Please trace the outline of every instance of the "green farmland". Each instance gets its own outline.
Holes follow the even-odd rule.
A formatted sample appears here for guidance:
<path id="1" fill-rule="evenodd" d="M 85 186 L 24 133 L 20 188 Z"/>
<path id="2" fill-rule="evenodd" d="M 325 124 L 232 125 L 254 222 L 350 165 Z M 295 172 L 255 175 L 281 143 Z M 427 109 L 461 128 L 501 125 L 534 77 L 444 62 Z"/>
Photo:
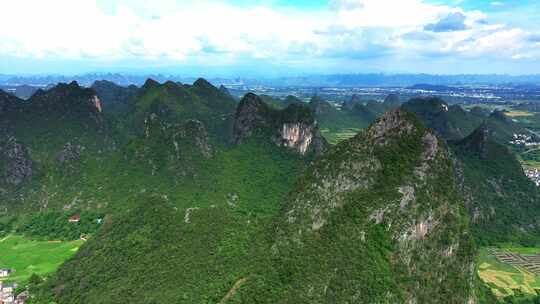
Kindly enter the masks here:
<path id="1" fill-rule="evenodd" d="M 350 138 L 355 136 L 357 133 L 361 131 L 361 129 L 357 128 L 348 128 L 336 130 L 332 130 L 324 128 L 322 128 L 321 131 L 322 135 L 325 137 L 328 142 L 334 145 L 344 140 L 346 140 Z"/>
<path id="2" fill-rule="evenodd" d="M 29 278 L 33 273 L 40 275 L 45 275 L 55 271 L 63 262 L 74 254 L 82 243 L 80 240 L 67 242 L 53 241 L 39 241 L 31 240 L 21 236 L 9 235 L 0 239 L 0 268 L 7 268 L 14 269 L 14 272 L 7 278 L 2 279 L 17 282 L 23 282 Z"/>
<path id="3" fill-rule="evenodd" d="M 540 252 L 540 248 L 503 247 L 503 249 L 495 249 L 481 248 L 478 261 L 478 275 L 482 280 L 492 291 L 499 299 L 520 294 L 527 295 L 533 297 L 540 293 L 540 277 L 536 274 L 522 267 L 517 266 L 502 262 L 496 257 L 497 253 L 504 252 L 509 252 L 519 254 L 536 254 Z"/>

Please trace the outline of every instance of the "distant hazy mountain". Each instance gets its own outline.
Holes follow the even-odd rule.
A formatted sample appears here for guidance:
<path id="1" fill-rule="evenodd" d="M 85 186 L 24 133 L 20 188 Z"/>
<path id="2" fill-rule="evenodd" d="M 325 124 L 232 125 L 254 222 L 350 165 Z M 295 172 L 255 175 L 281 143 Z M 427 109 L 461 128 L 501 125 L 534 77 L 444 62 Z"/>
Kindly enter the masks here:
<path id="1" fill-rule="evenodd" d="M 242 83 L 248 85 L 293 86 L 398 86 L 407 87 L 419 84 L 436 85 L 446 86 L 451 85 L 476 84 L 511 84 L 525 86 L 529 89 L 537 89 L 540 82 L 540 74 L 534 75 L 513 76 L 509 75 L 441 75 L 419 74 L 396 74 L 369 73 L 365 74 L 347 74 L 313 75 L 272 78 L 263 78 L 259 79 L 247 77 L 239 79 L 235 77 L 223 78 L 208 78 L 214 83 Z M 33 76 L 1 75 L 0 80 L 0 85 L 43 85 L 62 82 L 69 82 L 74 80 L 85 86 L 89 86 L 96 81 L 101 80 L 111 81 L 123 86 L 133 85 L 142 85 L 148 77 L 162 82 L 169 81 L 180 81 L 185 82 L 192 81 L 196 78 L 176 75 L 151 74 L 147 75 L 110 74 L 89 74 L 70 76 L 47 75 Z"/>
<path id="2" fill-rule="evenodd" d="M 402 107 L 406 110 L 415 113 L 425 124 L 427 126 L 437 131 L 444 139 L 451 140 L 462 139 L 470 134 L 482 123 L 483 119 L 464 110 L 459 105 L 449 105 L 439 98 L 414 98 L 404 103 Z"/>

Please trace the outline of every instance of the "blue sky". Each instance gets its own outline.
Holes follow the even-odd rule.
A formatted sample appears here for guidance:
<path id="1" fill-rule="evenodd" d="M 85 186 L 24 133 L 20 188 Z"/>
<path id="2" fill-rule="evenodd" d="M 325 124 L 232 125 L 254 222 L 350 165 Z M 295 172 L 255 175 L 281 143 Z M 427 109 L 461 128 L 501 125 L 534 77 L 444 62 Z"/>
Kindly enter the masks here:
<path id="1" fill-rule="evenodd" d="M 275 0 L 212 0 L 202 1 L 180 0 L 56 0 L 47 1 L 25 0 L 3 0 L 0 4 L 0 74 L 75 74 L 93 72 L 166 73 L 190 76 L 269 76 L 311 74 L 381 72 L 392 73 L 435 73 L 439 74 L 484 73 L 531 74 L 540 72 L 540 1 L 494 0 L 302 0 L 295 1 Z"/>

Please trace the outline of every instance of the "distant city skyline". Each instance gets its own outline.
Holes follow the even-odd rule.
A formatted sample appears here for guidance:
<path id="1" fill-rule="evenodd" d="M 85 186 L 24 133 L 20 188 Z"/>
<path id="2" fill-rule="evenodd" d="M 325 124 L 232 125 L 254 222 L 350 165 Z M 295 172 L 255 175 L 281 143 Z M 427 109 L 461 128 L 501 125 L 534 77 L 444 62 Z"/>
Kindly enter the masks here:
<path id="1" fill-rule="evenodd" d="M 132 74 L 158 73 L 189 76 L 222 77 L 268 77 L 327 74 L 372 73 L 497 74 L 523 75 L 540 73 L 540 1 L 433 0 L 309 0 L 294 1 L 274 0 L 189 1 L 185 0 L 64 0 L 46 1 L 24 0 L 4 0 L 0 5 L 0 74 L 77 74 L 114 72 Z"/>

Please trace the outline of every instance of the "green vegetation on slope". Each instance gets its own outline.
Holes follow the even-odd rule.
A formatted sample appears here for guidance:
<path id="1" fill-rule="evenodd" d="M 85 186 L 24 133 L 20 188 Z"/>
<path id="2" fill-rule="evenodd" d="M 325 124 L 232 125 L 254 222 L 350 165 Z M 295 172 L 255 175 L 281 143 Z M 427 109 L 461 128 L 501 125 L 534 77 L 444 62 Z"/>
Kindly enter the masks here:
<path id="1" fill-rule="evenodd" d="M 331 143 L 335 144 L 341 139 L 347 139 L 351 137 L 351 130 L 358 130 L 366 128 L 371 121 L 347 109 L 339 109 L 318 97 L 313 97 L 309 104 L 310 107 L 313 111 L 317 120 L 323 131 L 323 136 Z"/>
<path id="2" fill-rule="evenodd" d="M 317 161 L 300 180 L 278 224 L 274 255 L 281 280 L 286 284 L 284 294 L 274 301 L 286 303 L 399 303 L 403 302 L 436 303 L 465 303 L 472 295 L 473 275 L 470 270 L 475 255 L 467 227 L 467 219 L 462 200 L 452 179 L 452 166 L 444 144 L 426 129 L 409 113 L 397 111 L 385 115 L 366 131 L 352 139 L 339 144 Z"/>
<path id="3" fill-rule="evenodd" d="M 54 277 L 47 282 L 39 299 L 45 303 L 50 299 L 63 303 L 101 303 L 105 302 L 146 303 L 151 299 L 160 303 L 217 303 L 239 279 L 248 278 L 242 288 L 256 289 L 260 277 L 269 271 L 271 243 L 269 228 L 282 207 L 297 175 L 305 165 L 305 161 L 296 154 L 254 137 L 237 147 L 219 152 L 199 170 L 196 178 L 184 179 L 182 183 L 168 184 L 156 176 L 157 186 L 146 185 L 146 193 L 125 197 L 119 206 L 124 206 L 108 218 L 98 233 L 85 244 L 73 259 L 66 263 Z M 245 302 L 254 303 L 266 298 L 267 286 Z M 145 181 L 153 184 L 153 177 L 145 175 Z M 231 304 L 243 293 L 240 289 L 237 295 L 231 299 Z"/>
<path id="4" fill-rule="evenodd" d="M 538 189 L 524 174 L 520 164 L 513 153 L 505 146 L 496 142 L 492 137 L 492 133 L 487 125 L 483 125 L 471 135 L 463 140 L 452 145 L 455 153 L 461 164 L 460 172 L 462 185 L 471 218 L 471 228 L 480 245 L 493 245 L 504 242 L 520 243 L 524 245 L 532 245 L 540 243 L 536 224 L 540 216 L 539 206 L 540 202 L 540 193 Z"/>
<path id="5" fill-rule="evenodd" d="M 450 106 L 441 99 L 435 97 L 431 98 L 414 98 L 403 104 L 403 109 L 415 113 L 422 122 L 428 127 L 438 132 L 438 134 L 447 140 L 459 140 L 469 135 L 482 123 L 483 119 L 467 112 L 457 105 Z"/>

